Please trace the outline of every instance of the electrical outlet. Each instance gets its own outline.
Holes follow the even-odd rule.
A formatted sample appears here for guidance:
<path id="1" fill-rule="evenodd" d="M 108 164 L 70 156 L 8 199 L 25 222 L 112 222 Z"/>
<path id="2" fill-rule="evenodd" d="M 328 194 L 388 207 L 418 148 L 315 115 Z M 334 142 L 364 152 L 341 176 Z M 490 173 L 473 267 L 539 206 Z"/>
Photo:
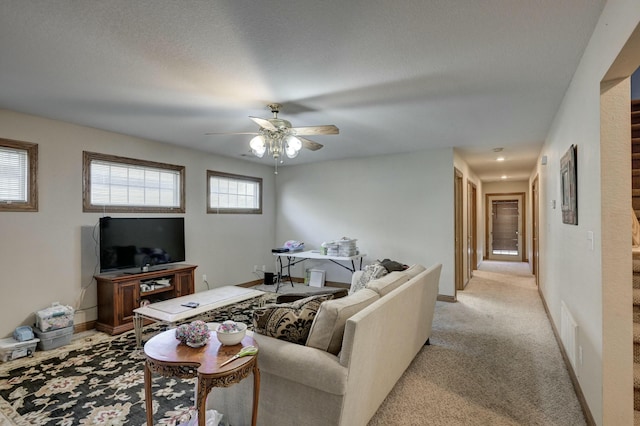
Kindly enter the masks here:
<path id="1" fill-rule="evenodd" d="M 207 276 L 208 275 L 204 274 L 202 276 L 202 281 L 205 282 L 207 281 Z"/>
<path id="2" fill-rule="evenodd" d="M 253 265 L 253 272 L 257 272 L 258 265 Z"/>
<path id="3" fill-rule="evenodd" d="M 262 270 L 264 273 L 266 270 L 266 265 L 262 265 L 261 271 Z"/>

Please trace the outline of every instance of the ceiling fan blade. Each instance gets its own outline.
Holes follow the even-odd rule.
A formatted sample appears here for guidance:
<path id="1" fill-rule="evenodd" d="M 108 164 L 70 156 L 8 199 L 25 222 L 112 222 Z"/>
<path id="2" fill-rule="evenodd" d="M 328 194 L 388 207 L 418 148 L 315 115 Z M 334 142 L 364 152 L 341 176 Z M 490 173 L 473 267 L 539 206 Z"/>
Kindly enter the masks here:
<path id="1" fill-rule="evenodd" d="M 318 135 L 328 135 L 339 134 L 339 129 L 334 125 L 323 125 L 319 126 L 313 126 L 299 127 L 295 127 L 291 129 L 297 135 L 305 136 Z"/>
<path id="2" fill-rule="evenodd" d="M 316 151 L 322 148 L 324 146 L 321 144 L 313 141 L 306 138 L 300 137 L 297 138 L 301 140 L 303 147 L 312 151 Z"/>
<path id="3" fill-rule="evenodd" d="M 256 135 L 259 133 L 255 132 L 208 132 L 210 133 L 205 133 L 205 135 Z"/>
<path id="4" fill-rule="evenodd" d="M 268 120 L 256 117 L 250 117 L 252 116 L 248 117 L 262 128 L 272 131 L 277 131 L 278 129 L 270 122 Z"/>

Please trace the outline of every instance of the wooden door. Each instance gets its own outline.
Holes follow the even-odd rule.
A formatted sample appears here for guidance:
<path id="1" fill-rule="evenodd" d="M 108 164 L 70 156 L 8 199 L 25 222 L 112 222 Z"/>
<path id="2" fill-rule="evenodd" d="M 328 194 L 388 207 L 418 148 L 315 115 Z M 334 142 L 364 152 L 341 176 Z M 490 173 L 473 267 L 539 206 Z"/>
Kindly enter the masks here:
<path id="1" fill-rule="evenodd" d="M 132 322 L 134 315 L 133 310 L 138 308 L 140 303 L 139 286 L 139 280 L 130 281 L 118 284 L 116 301 L 117 305 L 116 312 L 117 324 L 113 324 L 116 328 L 121 325 Z"/>
<path id="2" fill-rule="evenodd" d="M 194 274 L 193 270 L 189 272 L 184 272 L 176 273 L 174 277 L 174 284 L 176 295 L 176 297 L 184 296 L 190 294 L 194 293 Z"/>
<path id="3" fill-rule="evenodd" d="M 475 184 L 470 181 L 467 181 L 467 205 L 468 217 L 467 224 L 467 279 L 471 279 L 473 276 L 473 272 L 477 265 L 477 189 Z"/>
<path id="4" fill-rule="evenodd" d="M 456 290 L 463 290 L 464 286 L 463 249 L 462 247 L 463 239 L 463 174 L 458 169 L 455 169 L 454 174 L 454 198 L 455 224 L 454 228 L 455 238 L 454 242 L 455 252 L 455 286 Z"/>

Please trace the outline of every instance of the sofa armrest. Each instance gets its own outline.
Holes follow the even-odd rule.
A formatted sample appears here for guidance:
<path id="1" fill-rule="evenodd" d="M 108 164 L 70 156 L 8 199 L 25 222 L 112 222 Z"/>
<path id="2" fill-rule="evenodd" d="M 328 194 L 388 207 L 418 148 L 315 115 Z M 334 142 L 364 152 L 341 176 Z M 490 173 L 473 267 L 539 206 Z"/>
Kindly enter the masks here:
<path id="1" fill-rule="evenodd" d="M 253 337 L 259 348 L 258 362 L 260 370 L 306 386 L 337 395 L 343 395 L 346 390 L 348 372 L 347 368 L 341 365 L 337 356 L 318 349 L 296 344 L 248 331 L 247 335 Z"/>

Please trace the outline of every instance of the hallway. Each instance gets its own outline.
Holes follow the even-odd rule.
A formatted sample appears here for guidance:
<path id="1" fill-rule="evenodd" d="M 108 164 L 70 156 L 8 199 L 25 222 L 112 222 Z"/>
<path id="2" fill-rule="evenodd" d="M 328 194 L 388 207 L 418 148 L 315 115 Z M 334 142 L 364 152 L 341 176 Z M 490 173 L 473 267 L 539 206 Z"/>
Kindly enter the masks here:
<path id="1" fill-rule="evenodd" d="M 464 291 L 458 292 L 458 303 L 437 302 L 431 346 L 426 346 L 418 355 L 371 421 L 369 425 L 419 425 L 582 425 L 586 423 L 544 309 L 528 264 L 485 260 Z"/>

